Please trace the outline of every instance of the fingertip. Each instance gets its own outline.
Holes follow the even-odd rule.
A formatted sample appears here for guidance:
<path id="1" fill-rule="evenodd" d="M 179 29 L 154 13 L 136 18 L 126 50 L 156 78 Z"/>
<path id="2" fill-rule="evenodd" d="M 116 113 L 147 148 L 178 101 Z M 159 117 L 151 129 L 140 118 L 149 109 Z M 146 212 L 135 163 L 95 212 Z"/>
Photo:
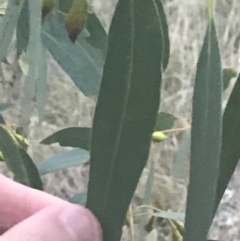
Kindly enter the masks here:
<path id="1" fill-rule="evenodd" d="M 92 213 L 91 211 L 86 208 L 82 206 L 74 205 L 72 205 L 72 206 L 66 209 L 65 209 L 60 213 L 59 217 L 63 225 L 73 240 L 79 240 L 81 237 L 81 241 L 101 241 L 102 239 L 102 234 L 101 227 L 97 219 Z"/>

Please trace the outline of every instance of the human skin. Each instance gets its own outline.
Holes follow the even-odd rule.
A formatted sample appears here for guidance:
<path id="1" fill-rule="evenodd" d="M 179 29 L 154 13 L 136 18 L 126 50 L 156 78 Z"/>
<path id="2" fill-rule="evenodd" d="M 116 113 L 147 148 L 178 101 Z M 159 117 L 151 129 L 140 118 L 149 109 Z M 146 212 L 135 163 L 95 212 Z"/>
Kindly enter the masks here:
<path id="1" fill-rule="evenodd" d="M 29 241 L 48 241 L 52 240 L 65 241 L 102 241 L 102 234 L 100 226 L 96 218 L 89 210 L 82 206 L 68 203 L 68 202 L 41 191 L 32 189 L 11 180 L 0 174 L 0 241 Z"/>

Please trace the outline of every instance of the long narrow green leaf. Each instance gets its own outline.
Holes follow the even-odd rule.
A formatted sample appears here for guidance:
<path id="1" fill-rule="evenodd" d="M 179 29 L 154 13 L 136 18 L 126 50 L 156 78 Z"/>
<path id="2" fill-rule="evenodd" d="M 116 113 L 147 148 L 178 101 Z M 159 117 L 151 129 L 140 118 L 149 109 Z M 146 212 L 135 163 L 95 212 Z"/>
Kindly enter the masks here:
<path id="1" fill-rule="evenodd" d="M 84 163 L 88 160 L 89 156 L 89 152 L 85 150 L 78 148 L 74 148 L 73 150 L 67 151 L 60 153 L 54 155 L 48 158 L 39 164 L 38 163 L 38 168 L 40 175 L 44 175 L 52 172 L 71 167 L 80 165 Z"/>
<path id="2" fill-rule="evenodd" d="M 25 167 L 27 171 L 29 181 L 29 186 L 35 189 L 42 190 L 43 190 L 43 184 L 38 170 L 37 167 L 31 158 L 26 151 L 22 148 L 20 148 L 20 153 Z"/>
<path id="3" fill-rule="evenodd" d="M 87 37 L 87 41 L 94 47 L 99 49 L 103 52 L 103 56 L 104 60 L 105 60 L 107 52 L 107 48 L 108 44 L 107 34 L 102 25 L 97 15 L 92 13 L 93 14 L 89 14 L 86 27 L 90 34 L 90 35 L 91 36 Z"/>
<path id="4" fill-rule="evenodd" d="M 21 151 L 21 149 L 18 144 L 9 133 L 3 126 L 0 126 L 0 150 L 2 153 L 4 157 L 4 161 L 5 161 L 9 169 L 13 172 L 15 180 L 25 185 L 32 187 L 41 189 L 41 183 L 38 176 L 32 174 L 36 174 L 36 170 L 33 163 L 28 155 L 23 151 Z"/>
<path id="5" fill-rule="evenodd" d="M 9 0 L 5 15 L 3 17 L 0 26 L 0 64 L 4 59 L 6 57 L 10 42 L 11 42 L 13 34 L 17 24 L 18 18 L 19 16 L 24 3 L 24 0 L 18 0 L 20 1 L 13 0 Z"/>
<path id="6" fill-rule="evenodd" d="M 39 59 L 41 56 L 41 34 L 40 36 L 41 30 L 41 11 L 42 1 L 34 1 L 28 0 L 29 13 L 30 29 L 29 42 L 28 46 L 27 51 L 29 66 L 29 70 L 28 75 L 26 79 L 24 91 L 24 98 L 22 102 L 21 121 L 21 125 L 26 132 L 29 121 L 32 107 L 32 103 L 36 88 L 36 84 L 39 79 Z"/>
<path id="7" fill-rule="evenodd" d="M 29 15 L 28 4 L 28 0 L 25 0 L 17 23 L 17 29 L 16 33 L 17 37 L 17 54 L 18 58 L 23 53 L 21 52 L 26 51 L 29 40 Z"/>
<path id="8" fill-rule="evenodd" d="M 67 147 L 78 147 L 87 150 L 89 150 L 90 146 L 91 132 L 92 132 L 91 128 L 83 127 L 70 127 L 58 131 L 41 141 L 41 144 L 49 145 L 54 143 L 58 143 L 62 146 Z"/>
<path id="9" fill-rule="evenodd" d="M 161 0 L 154 0 L 155 6 L 156 7 L 158 20 L 160 24 L 159 23 L 161 34 L 161 39 L 163 52 L 162 57 L 162 62 L 163 70 L 165 70 L 167 68 L 169 60 L 170 50 L 170 43 L 168 31 L 168 27 L 167 20 Z"/>
<path id="10" fill-rule="evenodd" d="M 108 50 L 100 92 L 94 118 L 90 160 L 91 160 L 90 171 L 90 177 L 87 201 L 87 205 L 99 219 L 103 228 L 103 237 L 105 241 L 116 241 L 120 240 L 122 227 L 132 197 L 148 157 L 150 143 L 152 134 L 156 120 L 160 97 L 161 69 L 162 46 L 160 42 L 161 36 L 159 22 L 148 16 L 155 16 L 157 13 L 152 1 L 138 0 L 119 0 L 111 25 L 109 35 L 109 43 Z"/>
<path id="11" fill-rule="evenodd" d="M 239 106 L 240 100 L 240 75 L 239 75 L 232 92 L 224 112 L 223 119 L 222 141 L 221 158 L 220 167 L 220 171 L 217 190 L 217 194 L 215 208 L 215 213 L 218 206 L 237 165 L 240 158 L 240 104 Z"/>
<path id="12" fill-rule="evenodd" d="M 45 112 L 45 108 L 47 100 L 47 93 L 48 87 L 47 83 L 48 65 L 48 60 L 47 51 L 45 47 L 40 42 L 40 48 L 38 61 L 39 66 L 38 69 L 39 73 L 38 78 L 36 84 L 36 92 L 37 106 L 39 118 L 39 119 L 40 124 L 43 120 Z"/>
<path id="13" fill-rule="evenodd" d="M 188 195 L 186 212 L 184 241 L 202 241 L 207 240 L 207 235 L 212 221 L 215 202 L 216 190 L 219 171 L 221 148 L 222 114 L 221 108 L 222 98 L 222 75 L 221 62 L 216 31 L 214 21 L 211 17 L 208 22 L 208 26 L 198 63 L 193 98 L 193 114 L 191 138 L 191 158 L 190 181 L 188 191 Z"/>

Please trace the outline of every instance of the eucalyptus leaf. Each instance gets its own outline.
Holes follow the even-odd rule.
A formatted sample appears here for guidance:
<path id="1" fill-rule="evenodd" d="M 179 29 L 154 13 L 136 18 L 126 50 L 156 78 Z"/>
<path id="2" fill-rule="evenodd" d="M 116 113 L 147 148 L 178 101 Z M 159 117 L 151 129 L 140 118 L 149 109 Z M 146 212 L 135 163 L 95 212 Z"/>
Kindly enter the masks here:
<path id="1" fill-rule="evenodd" d="M 1 20 L 0 25 L 0 62 L 1 62 L 6 58 L 7 52 L 9 48 L 9 43 L 10 45 L 13 35 L 14 31 L 16 27 L 18 19 L 19 16 L 24 3 L 24 0 L 20 0 L 19 5 L 16 0 L 9 0 L 8 3 L 6 11 L 4 15 Z"/>
<path id="2" fill-rule="evenodd" d="M 43 184 L 38 170 L 34 162 L 26 151 L 22 148 L 20 148 L 20 152 L 23 162 L 28 174 L 28 177 L 30 181 L 30 187 L 35 188 L 33 189 L 43 190 Z"/>
<path id="3" fill-rule="evenodd" d="M 0 150 L 4 156 L 4 160 L 9 169 L 13 172 L 15 180 L 25 185 L 36 188 L 40 189 L 42 188 L 39 176 L 35 175 L 36 174 L 37 174 L 34 164 L 30 157 L 24 152 L 18 144 L 17 142 L 7 129 L 7 127 L 0 126 Z"/>
<path id="4" fill-rule="evenodd" d="M 71 167 L 80 165 L 88 161 L 89 156 L 89 152 L 85 150 L 78 148 L 74 148 L 74 149 L 56 154 L 48 158 L 39 164 L 38 163 L 38 168 L 40 175 L 44 175 L 53 172 L 63 169 Z"/>
<path id="5" fill-rule="evenodd" d="M 162 131 L 166 130 L 171 129 L 174 123 L 177 118 L 173 115 L 169 113 L 165 112 L 159 112 L 157 118 L 155 126 L 155 131 Z"/>
<path id="6" fill-rule="evenodd" d="M 78 147 L 87 150 L 89 150 L 90 146 L 91 132 L 91 128 L 83 127 L 70 127 L 58 131 L 41 141 L 41 144 L 49 145 L 55 143 L 59 143 L 59 145 L 66 147 Z"/>
<path id="7" fill-rule="evenodd" d="M 170 50 L 170 43 L 168 31 L 168 27 L 166 15 L 164 11 L 164 6 L 163 8 L 162 0 L 154 0 L 155 7 L 157 12 L 157 16 L 159 23 L 161 34 L 162 35 L 161 38 L 163 54 L 162 55 L 162 65 L 164 70 L 167 68 L 169 60 Z M 155 15 L 151 17 L 156 17 L 156 15 Z"/>
<path id="8" fill-rule="evenodd" d="M 240 75 L 239 75 L 236 82 L 225 109 L 223 118 L 222 141 L 220 171 L 218 182 L 217 193 L 215 208 L 215 213 L 216 211 L 225 191 L 232 176 L 234 172 L 240 158 L 240 134 L 239 136 L 240 130 L 240 108 L 239 104 L 240 100 Z"/>
<path id="9" fill-rule="evenodd" d="M 95 214 L 100 221 L 103 228 L 103 239 L 106 241 L 116 241 L 120 240 L 123 225 L 130 202 L 148 157 L 151 138 L 156 120 L 160 97 L 162 48 L 161 40 L 162 36 L 160 29 L 159 22 L 148 16 L 156 16 L 157 12 L 153 2 L 142 0 L 120 0 L 117 5 L 110 28 L 109 35 L 108 49 L 100 91 L 94 117 L 90 159 L 90 176 L 86 206 Z"/>
<path id="10" fill-rule="evenodd" d="M 69 199 L 69 202 L 76 204 L 78 204 L 84 206 L 85 206 L 86 203 L 87 191 L 83 191 L 83 192 L 78 193 L 74 195 L 74 196 Z"/>
<path id="11" fill-rule="evenodd" d="M 103 52 L 103 56 L 104 62 L 106 57 L 108 44 L 108 39 L 107 34 L 102 25 L 99 19 L 96 14 L 92 13 L 93 14 L 89 13 L 88 20 L 87 19 L 86 29 L 89 31 L 90 35 L 90 36 L 85 39 L 95 48 L 99 49 Z"/>
<path id="12" fill-rule="evenodd" d="M 30 21 L 29 25 L 30 29 L 29 36 L 29 42 L 27 48 L 27 56 L 29 67 L 28 75 L 25 82 L 24 93 L 24 97 L 22 101 L 21 118 L 21 125 L 26 132 L 30 119 L 33 99 L 35 95 L 36 89 L 36 84 L 39 80 L 40 71 L 39 67 L 40 67 L 39 63 L 41 63 L 41 58 L 43 57 L 41 51 L 42 50 L 41 35 L 40 36 L 41 31 L 42 1 L 29 1 L 28 5 L 29 15 L 29 21 Z"/>
<path id="13" fill-rule="evenodd" d="M 16 37 L 17 35 L 17 55 L 19 58 L 22 54 L 22 52 L 27 50 L 27 48 L 29 40 L 29 33 L 30 29 L 29 18 L 28 0 L 25 0 L 19 17 L 18 19 L 17 26 Z"/>
<path id="14" fill-rule="evenodd" d="M 198 62 L 195 83 L 193 99 L 192 127 L 191 138 L 191 151 L 190 156 L 191 164 L 186 213 L 185 226 L 184 241 L 205 241 L 213 218 L 213 214 L 219 170 L 220 156 L 221 152 L 222 112 L 221 106 L 222 100 L 222 77 L 221 60 L 220 56 L 217 36 L 214 21 L 211 13 L 203 45 Z"/>

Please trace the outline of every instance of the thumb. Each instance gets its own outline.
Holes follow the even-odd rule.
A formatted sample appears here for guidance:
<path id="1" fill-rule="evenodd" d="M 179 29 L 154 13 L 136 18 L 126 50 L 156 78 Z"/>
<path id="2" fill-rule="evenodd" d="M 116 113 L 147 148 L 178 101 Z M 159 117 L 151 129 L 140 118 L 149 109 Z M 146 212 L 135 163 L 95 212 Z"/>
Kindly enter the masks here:
<path id="1" fill-rule="evenodd" d="M 50 241 L 54 240 L 63 241 L 101 241 L 102 239 L 101 229 L 99 223 L 90 211 L 85 208 L 81 206 L 70 204 L 58 206 L 49 206 L 41 210 L 10 229 L 1 236 L 0 237 L 0 241 L 24 241 L 28 240 L 35 241 Z"/>

